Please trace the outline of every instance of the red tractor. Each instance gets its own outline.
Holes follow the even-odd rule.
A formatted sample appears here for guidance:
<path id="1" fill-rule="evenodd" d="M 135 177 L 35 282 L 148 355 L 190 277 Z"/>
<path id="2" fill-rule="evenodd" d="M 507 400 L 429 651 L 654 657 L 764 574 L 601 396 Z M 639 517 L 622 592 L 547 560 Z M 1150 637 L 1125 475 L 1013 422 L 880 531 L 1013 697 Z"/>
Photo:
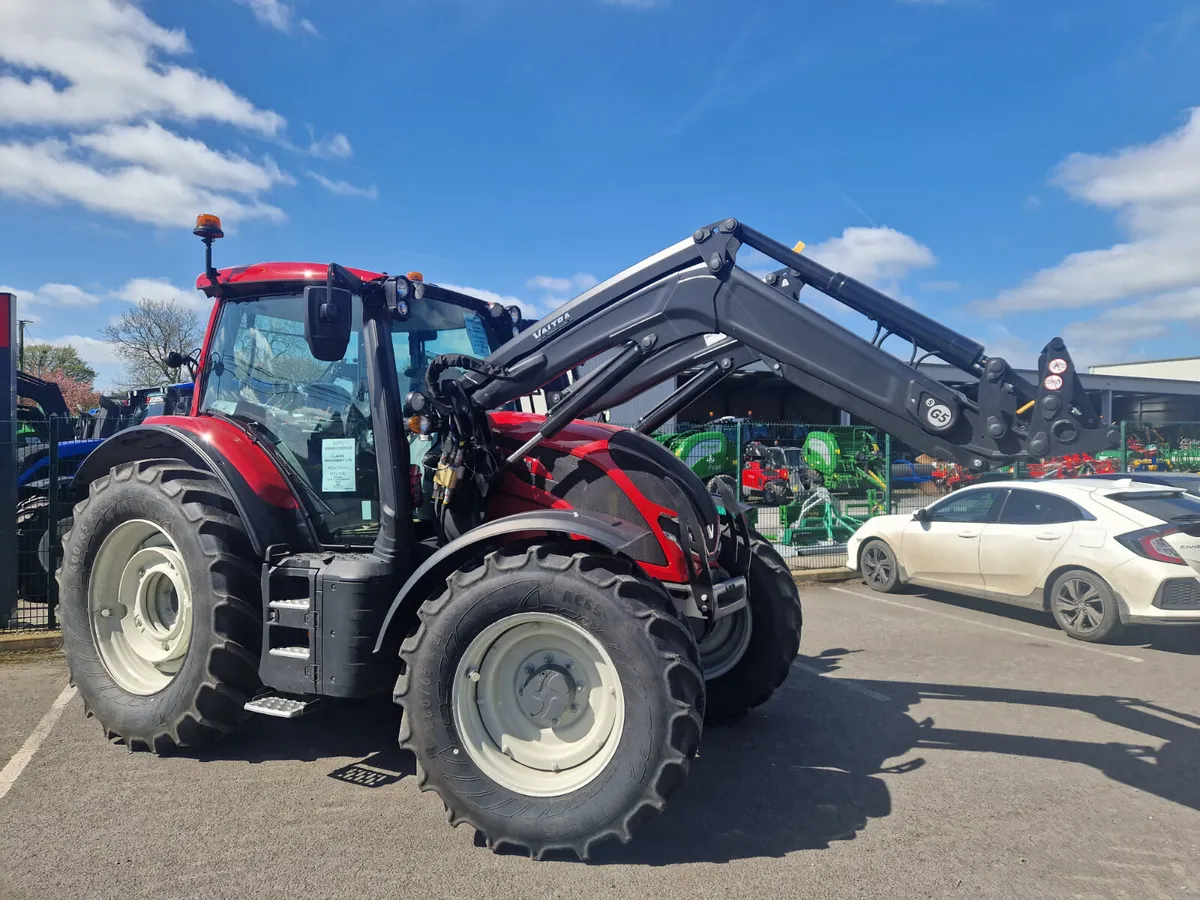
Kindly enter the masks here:
<path id="1" fill-rule="evenodd" d="M 218 741 L 262 714 L 292 719 L 331 699 L 389 694 L 401 708 L 398 742 L 417 757 L 419 786 L 441 795 L 452 823 L 473 825 L 490 846 L 587 854 L 603 841 L 628 841 L 633 829 L 659 812 L 686 778 L 706 723 L 735 718 L 764 703 L 787 677 L 801 640 L 801 609 L 795 582 L 775 549 L 752 531 L 732 491 L 713 496 L 686 465 L 645 434 L 725 373 L 753 361 L 936 456 L 971 465 L 1099 447 L 1105 441 L 1060 340 L 1049 344 L 1043 363 L 1061 377 L 1054 391 L 1028 383 L 976 343 L 732 219 L 711 225 L 527 325 L 517 312 L 408 276 L 330 265 L 270 263 L 215 270 L 210 259 L 221 222 L 204 215 L 195 228 L 207 248 L 207 266 L 196 285 L 216 301 L 198 360 L 195 393 L 190 415 L 151 418 L 106 440 L 82 465 L 58 578 L 66 658 L 83 702 L 109 739 L 156 753 Z M 814 312 L 794 295 L 809 283 L 982 380 L 970 399 Z M 582 420 L 612 400 L 698 366 L 701 371 L 633 431 Z M 780 262 L 786 268 L 762 280 L 735 265 L 743 242 Z M 548 415 L 515 412 L 522 398 L 547 386 Z M 605 359 L 579 379 L 563 380 L 580 362 Z"/>

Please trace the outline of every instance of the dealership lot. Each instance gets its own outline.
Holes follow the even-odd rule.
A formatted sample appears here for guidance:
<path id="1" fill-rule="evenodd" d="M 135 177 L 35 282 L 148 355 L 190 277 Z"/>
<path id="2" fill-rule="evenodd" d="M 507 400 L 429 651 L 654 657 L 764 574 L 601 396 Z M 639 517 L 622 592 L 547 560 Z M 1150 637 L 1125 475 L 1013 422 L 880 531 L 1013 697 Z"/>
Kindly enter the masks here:
<path id="1" fill-rule="evenodd" d="M 664 815 L 632 845 L 589 865 L 494 855 L 473 845 L 470 829 L 451 830 L 434 795 L 418 792 L 409 759 L 395 749 L 396 711 L 388 702 L 331 705 L 298 722 L 262 719 L 245 735 L 205 753 L 160 759 L 107 744 L 75 696 L 32 753 L 29 740 L 67 684 L 59 653 L 0 658 L 0 785 L 12 784 L 0 806 L 0 898 L 347 897 L 402 896 L 515 898 L 575 896 L 738 897 L 1200 897 L 1200 630 L 1131 630 L 1117 645 L 1094 646 L 1072 641 L 1036 613 L 917 592 L 881 598 L 858 584 L 806 586 L 803 653 L 787 686 L 763 709 L 736 726 L 707 730 L 691 778 Z M 29 758 L 13 781 L 11 758 Z"/>

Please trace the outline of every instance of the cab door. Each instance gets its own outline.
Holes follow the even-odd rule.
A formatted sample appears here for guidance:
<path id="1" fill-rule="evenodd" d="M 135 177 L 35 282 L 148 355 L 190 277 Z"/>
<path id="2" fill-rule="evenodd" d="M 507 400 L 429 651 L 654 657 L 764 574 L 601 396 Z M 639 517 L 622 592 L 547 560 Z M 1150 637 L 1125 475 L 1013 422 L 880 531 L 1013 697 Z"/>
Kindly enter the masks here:
<path id="1" fill-rule="evenodd" d="M 1007 488 L 984 487 L 963 489 L 928 508 L 928 516 L 924 521 L 915 519 L 906 525 L 901 544 L 901 560 L 910 580 L 926 585 L 979 594 L 985 590 L 980 565 L 980 539 L 985 527 L 993 520 L 1007 493 Z"/>
<path id="2" fill-rule="evenodd" d="M 1071 537 L 1075 522 L 1084 518 L 1081 510 L 1067 498 L 1030 487 L 1013 486 L 995 521 L 985 526 L 981 537 L 980 562 L 987 596 L 1002 600 L 1030 598 L 1030 602 L 1041 606 L 1040 596 L 1033 597 L 1038 587 Z"/>

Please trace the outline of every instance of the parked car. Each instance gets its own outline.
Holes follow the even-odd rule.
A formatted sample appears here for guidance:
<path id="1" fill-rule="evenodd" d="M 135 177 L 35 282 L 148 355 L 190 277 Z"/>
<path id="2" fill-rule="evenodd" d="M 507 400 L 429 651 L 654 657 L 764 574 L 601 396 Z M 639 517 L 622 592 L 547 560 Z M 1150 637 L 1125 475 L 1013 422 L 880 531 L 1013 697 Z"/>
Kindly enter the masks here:
<path id="1" fill-rule="evenodd" d="M 848 541 L 848 567 L 860 571 L 869 588 L 888 593 L 911 583 L 1050 611 L 1061 628 L 1074 639 L 1096 642 L 1112 639 L 1128 624 L 1200 623 L 1200 498 L 1173 487 L 1161 487 L 1125 479 L 1078 478 L 1041 482 L 971 485 L 909 515 L 878 516 L 865 522 Z"/>

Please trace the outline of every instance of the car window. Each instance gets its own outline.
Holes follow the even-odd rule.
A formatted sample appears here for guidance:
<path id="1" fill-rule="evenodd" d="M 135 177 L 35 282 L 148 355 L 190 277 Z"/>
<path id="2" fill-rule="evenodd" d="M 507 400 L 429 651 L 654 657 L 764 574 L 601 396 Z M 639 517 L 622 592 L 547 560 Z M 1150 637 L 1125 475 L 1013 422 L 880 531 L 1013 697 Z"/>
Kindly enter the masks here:
<path id="1" fill-rule="evenodd" d="M 993 509 L 1005 491 L 997 489 L 964 491 L 942 501 L 930 508 L 930 520 L 937 522 L 976 523 L 985 523 L 991 520 Z"/>
<path id="2" fill-rule="evenodd" d="M 1082 518 L 1079 508 L 1072 502 L 1062 497 L 1030 489 L 1012 489 L 998 517 L 999 524 L 1010 524 L 1025 525 L 1061 523 L 1075 521 Z"/>
<path id="3" fill-rule="evenodd" d="M 1200 499 L 1195 496 L 1175 490 L 1145 491 L 1109 494 L 1107 499 L 1118 502 L 1141 512 L 1168 522 L 1175 521 L 1200 519 Z"/>

